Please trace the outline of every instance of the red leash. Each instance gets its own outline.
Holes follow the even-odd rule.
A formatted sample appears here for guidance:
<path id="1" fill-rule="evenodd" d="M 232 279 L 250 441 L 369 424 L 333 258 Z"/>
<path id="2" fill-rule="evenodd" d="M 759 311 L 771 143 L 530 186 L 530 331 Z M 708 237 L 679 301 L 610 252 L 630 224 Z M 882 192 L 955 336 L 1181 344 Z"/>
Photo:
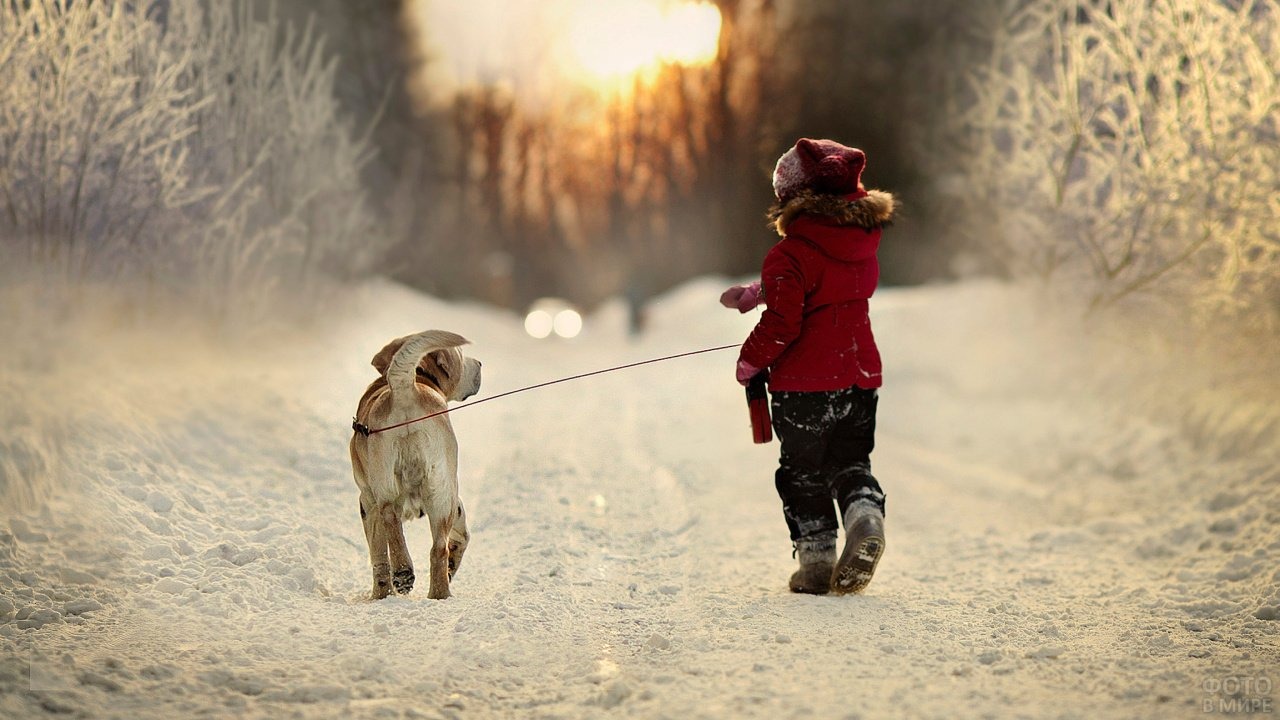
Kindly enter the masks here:
<path id="1" fill-rule="evenodd" d="M 523 392 L 574 380 L 664 361 L 739 347 L 738 343 L 681 353 L 632 363 L 580 374 L 509 391 L 487 398 L 439 411 L 393 425 L 381 428 L 371 429 L 353 420 L 352 427 L 355 432 L 367 436 L 388 431 L 469 407 Z"/>

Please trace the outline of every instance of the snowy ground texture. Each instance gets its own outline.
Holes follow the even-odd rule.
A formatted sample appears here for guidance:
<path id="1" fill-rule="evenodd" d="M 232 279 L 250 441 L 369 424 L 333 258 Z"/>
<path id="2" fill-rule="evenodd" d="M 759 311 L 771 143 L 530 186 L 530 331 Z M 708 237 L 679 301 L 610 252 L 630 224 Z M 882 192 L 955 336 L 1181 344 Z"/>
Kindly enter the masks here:
<path id="1" fill-rule="evenodd" d="M 410 596 L 369 603 L 370 578 L 346 447 L 354 404 L 372 374 L 368 359 L 389 338 L 432 327 L 462 332 L 485 365 L 485 395 L 607 365 L 740 340 L 754 320 L 718 308 L 719 280 L 688 284 L 655 305 L 646 337 L 627 340 L 620 305 L 603 309 L 575 342 L 536 342 L 523 336 L 518 318 L 487 309 L 441 303 L 386 283 L 369 284 L 313 332 L 284 330 L 221 343 L 181 322 L 138 327 L 104 302 L 86 304 L 76 321 L 46 318 L 12 294 L 0 388 L 0 717 L 520 717 L 555 718 L 1196 717 L 1246 708 L 1280 710 L 1280 467 L 1271 378 L 1207 379 L 1169 361 L 1179 348 L 1141 358 L 1148 346 L 1051 322 L 1033 293 L 988 282 L 881 292 L 872 304 L 887 369 L 874 469 L 889 494 L 888 550 L 867 593 L 843 598 L 795 596 L 785 590 L 793 562 L 772 479 L 778 445 L 754 446 L 728 351 L 528 393 L 454 414 L 473 540 L 448 601 L 427 601 L 422 583 Z M 424 568 L 429 530 L 413 522 L 408 543 Z M 1260 382 L 1253 404 L 1224 401 L 1250 381 Z"/>

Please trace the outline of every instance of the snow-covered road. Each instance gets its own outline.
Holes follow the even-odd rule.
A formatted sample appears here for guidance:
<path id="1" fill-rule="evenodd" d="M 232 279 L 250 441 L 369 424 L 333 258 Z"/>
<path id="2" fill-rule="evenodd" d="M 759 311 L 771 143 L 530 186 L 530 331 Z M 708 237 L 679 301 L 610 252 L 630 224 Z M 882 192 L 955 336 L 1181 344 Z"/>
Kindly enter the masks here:
<path id="1" fill-rule="evenodd" d="M 220 345 L 176 322 L 162 332 L 81 323 L 74 352 L 47 361 L 31 342 L 1 370 L 2 420 L 18 430 L 0 445 L 6 506 L 0 516 L 0 718 L 69 713 L 89 717 L 850 717 L 1196 717 L 1280 700 L 1280 488 L 1275 445 L 1264 434 L 1229 453 L 1195 446 L 1176 431 L 1121 410 L 1070 362 L 1052 367 L 1061 350 L 1022 292 L 989 283 L 882 292 L 872 306 L 887 367 L 874 469 L 889 495 L 888 551 L 867 594 L 842 598 L 798 596 L 785 591 L 793 562 L 772 481 L 777 445 L 753 446 L 731 352 L 710 354 L 527 393 L 454 414 L 473 540 L 448 602 L 427 601 L 424 592 L 369 603 L 369 573 L 346 448 L 353 405 L 371 374 L 367 359 L 389 338 L 434 326 L 461 332 L 485 365 L 485 395 L 573 373 L 741 339 L 753 321 L 717 307 L 718 282 L 700 280 L 656 304 L 646 336 L 626 339 L 621 305 L 604 308 L 577 342 L 534 342 L 520 332 L 518 318 L 480 307 L 445 304 L 388 284 L 372 283 L 318 333 Z M 424 564 L 428 527 L 408 526 L 409 547 Z M 66 332 L 26 327 L 53 340 Z"/>

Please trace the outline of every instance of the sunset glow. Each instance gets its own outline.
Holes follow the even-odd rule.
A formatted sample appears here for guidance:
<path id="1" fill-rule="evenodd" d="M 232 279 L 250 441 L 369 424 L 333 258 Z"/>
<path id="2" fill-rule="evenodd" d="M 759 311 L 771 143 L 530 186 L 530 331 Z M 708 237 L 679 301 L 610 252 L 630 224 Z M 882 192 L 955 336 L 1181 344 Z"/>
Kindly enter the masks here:
<path id="1" fill-rule="evenodd" d="M 430 58 L 422 86 L 440 98 L 446 87 L 503 86 L 529 107 L 542 107 L 555 101 L 567 87 L 583 86 L 605 93 L 626 89 L 636 77 L 645 78 L 665 65 L 705 66 L 717 56 L 722 21 L 718 8 L 706 0 L 543 0 L 513 3 L 509 0 L 469 0 L 465 3 L 411 0 L 406 15 L 411 32 L 417 37 L 424 57 Z"/>
<path id="2" fill-rule="evenodd" d="M 716 6 L 703 2 L 659 5 L 647 0 L 616 0 L 609 3 L 583 2 L 577 3 L 569 31 L 569 41 L 573 59 L 585 74 L 597 80 L 616 80 L 652 70 L 664 64 L 698 65 L 710 62 L 716 55 L 722 19 Z"/>

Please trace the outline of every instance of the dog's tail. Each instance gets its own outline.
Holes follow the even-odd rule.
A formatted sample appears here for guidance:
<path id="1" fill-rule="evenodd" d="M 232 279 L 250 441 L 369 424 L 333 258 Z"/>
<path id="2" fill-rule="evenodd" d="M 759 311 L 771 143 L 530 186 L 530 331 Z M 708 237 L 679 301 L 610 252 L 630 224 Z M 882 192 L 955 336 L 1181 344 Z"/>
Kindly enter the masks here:
<path id="1" fill-rule="evenodd" d="M 388 384 L 393 394 L 404 393 L 412 389 L 414 385 L 417 367 L 423 356 L 436 351 L 468 344 L 468 340 L 454 333 L 437 330 L 429 330 L 408 337 L 402 346 L 394 355 L 388 367 L 386 375 Z"/>

